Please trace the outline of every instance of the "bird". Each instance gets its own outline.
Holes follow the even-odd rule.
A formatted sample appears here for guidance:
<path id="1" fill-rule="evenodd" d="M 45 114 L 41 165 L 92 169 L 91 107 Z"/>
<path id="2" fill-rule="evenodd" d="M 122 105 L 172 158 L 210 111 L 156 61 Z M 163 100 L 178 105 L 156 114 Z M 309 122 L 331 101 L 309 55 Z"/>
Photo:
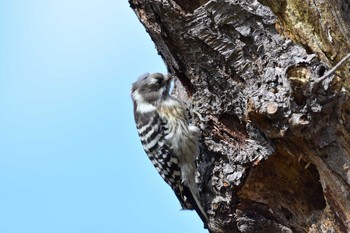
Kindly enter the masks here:
<path id="1" fill-rule="evenodd" d="M 164 180 L 173 190 L 181 205 L 182 209 L 189 210 L 193 209 L 197 212 L 204 224 L 207 229 L 208 218 L 198 198 L 198 189 L 195 181 L 196 167 L 195 161 L 199 153 L 199 141 L 200 129 L 194 125 L 189 123 L 186 107 L 177 99 L 170 95 L 170 89 L 173 76 L 160 73 L 148 73 L 141 76 L 132 84 L 131 93 L 131 97 L 133 102 L 135 123 L 143 147 L 150 160 L 160 175 Z"/>

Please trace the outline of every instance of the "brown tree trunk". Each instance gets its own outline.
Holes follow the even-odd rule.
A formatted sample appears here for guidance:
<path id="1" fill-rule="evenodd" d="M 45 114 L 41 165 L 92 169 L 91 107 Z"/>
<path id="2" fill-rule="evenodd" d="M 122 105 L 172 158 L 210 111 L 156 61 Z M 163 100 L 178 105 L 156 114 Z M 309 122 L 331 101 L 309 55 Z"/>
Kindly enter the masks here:
<path id="1" fill-rule="evenodd" d="M 182 85 L 177 85 L 176 91 L 179 97 L 189 104 L 192 111 L 201 114 L 202 120 L 194 114 L 196 121 L 202 128 L 202 152 L 198 162 L 201 199 L 210 219 L 209 225 L 212 232 L 350 232 L 350 104 L 348 88 L 350 84 L 348 63 L 339 68 L 333 76 L 320 78 L 350 51 L 350 0 L 306 0 L 209 0 L 129 0 L 130 4 L 152 38 L 170 73 L 178 77 Z"/>

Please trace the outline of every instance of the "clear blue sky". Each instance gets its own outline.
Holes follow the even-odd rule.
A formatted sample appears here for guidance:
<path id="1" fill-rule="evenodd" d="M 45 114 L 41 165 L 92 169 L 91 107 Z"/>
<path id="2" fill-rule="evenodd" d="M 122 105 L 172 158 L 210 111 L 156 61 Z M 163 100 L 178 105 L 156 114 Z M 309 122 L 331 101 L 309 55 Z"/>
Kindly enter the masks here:
<path id="1" fill-rule="evenodd" d="M 171 190 L 160 178 L 143 151 L 134 126 L 130 96 L 131 83 L 140 75 L 146 72 L 165 72 L 166 68 L 157 53 L 151 40 L 129 6 L 127 0 L 33 0 L 29 1 L 9 0 L 0 0 L 0 223 L 0 233 L 137 233 L 141 232 L 164 233 L 204 233 L 203 225 L 194 212 L 180 210 L 180 205 Z"/>

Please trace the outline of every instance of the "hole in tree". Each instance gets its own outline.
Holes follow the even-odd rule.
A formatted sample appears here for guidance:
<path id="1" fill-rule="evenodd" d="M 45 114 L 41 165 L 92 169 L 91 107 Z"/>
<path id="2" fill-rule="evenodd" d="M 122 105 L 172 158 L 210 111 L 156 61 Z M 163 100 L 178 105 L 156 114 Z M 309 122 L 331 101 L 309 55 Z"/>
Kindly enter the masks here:
<path id="1" fill-rule="evenodd" d="M 319 65 L 316 69 L 316 74 L 320 77 L 321 77 L 325 74 L 326 70 L 326 66 L 324 65 Z"/>
<path id="2" fill-rule="evenodd" d="M 326 205 L 318 171 L 314 165 L 312 164 L 305 169 L 307 163 L 303 160 L 298 161 L 298 155 L 292 156 L 282 149 L 278 148 L 275 153 L 266 160 L 253 167 L 242 189 L 238 192 L 238 196 L 243 199 L 247 199 L 268 205 L 272 212 L 281 217 L 286 224 L 290 224 L 299 231 L 306 231 L 311 224 L 309 221 L 310 217 L 318 213 L 322 213 Z"/>

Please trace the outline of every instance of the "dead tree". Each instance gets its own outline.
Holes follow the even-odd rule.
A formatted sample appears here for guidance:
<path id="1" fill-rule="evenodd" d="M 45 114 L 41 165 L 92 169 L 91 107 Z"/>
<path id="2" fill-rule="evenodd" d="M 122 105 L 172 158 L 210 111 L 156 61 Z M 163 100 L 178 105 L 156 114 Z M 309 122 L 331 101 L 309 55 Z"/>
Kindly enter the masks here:
<path id="1" fill-rule="evenodd" d="M 329 72 L 350 50 L 350 0 L 311 1 L 289 0 L 190 0 L 129 0 L 130 4 L 154 42 L 170 73 L 178 77 L 175 93 L 188 104 L 194 113 L 194 118 L 202 129 L 202 152 L 198 160 L 198 169 L 201 200 L 210 218 L 209 224 L 211 231 L 216 233 L 249 232 L 350 232 L 350 137 L 349 62 Z"/>

